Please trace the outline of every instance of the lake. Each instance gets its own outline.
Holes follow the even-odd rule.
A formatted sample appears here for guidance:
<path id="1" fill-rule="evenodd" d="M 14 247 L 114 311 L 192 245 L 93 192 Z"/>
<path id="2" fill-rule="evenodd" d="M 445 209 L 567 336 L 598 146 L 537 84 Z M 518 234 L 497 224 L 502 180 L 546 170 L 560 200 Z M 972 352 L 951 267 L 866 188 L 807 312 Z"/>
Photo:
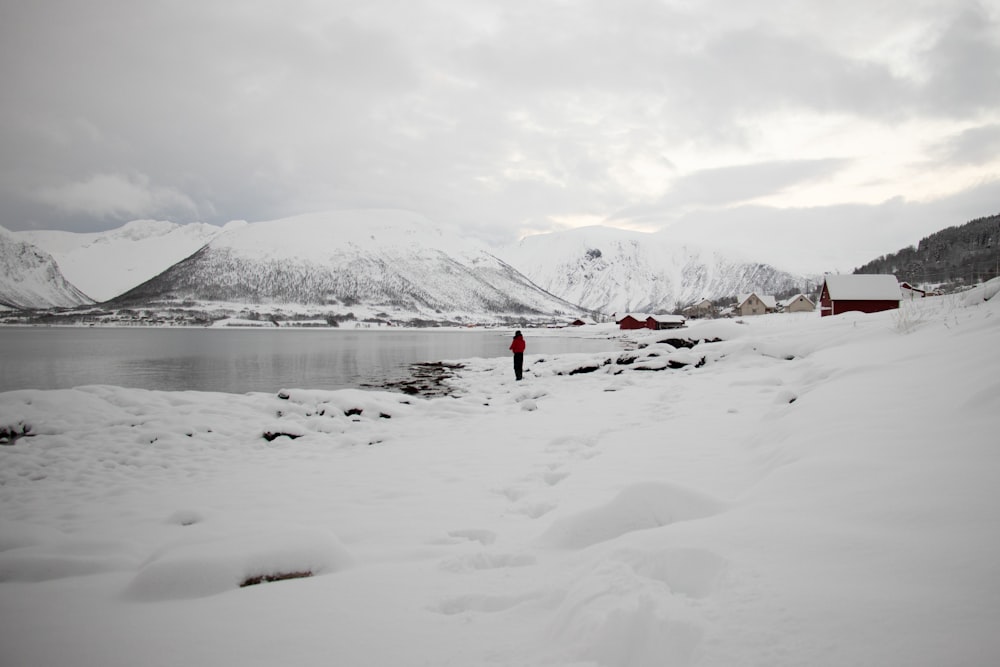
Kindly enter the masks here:
<path id="1" fill-rule="evenodd" d="M 332 389 L 383 385 L 387 381 L 405 379 L 412 363 L 480 357 L 509 357 L 510 332 L 502 329 L 489 331 L 378 329 L 296 329 L 0 327 L 0 391 L 23 389 L 59 389 L 91 384 L 105 384 L 156 390 L 195 390 L 240 393 L 277 391 L 282 388 Z M 622 348 L 618 340 L 564 336 L 547 331 L 537 336 L 525 329 L 529 354 L 614 351 Z"/>

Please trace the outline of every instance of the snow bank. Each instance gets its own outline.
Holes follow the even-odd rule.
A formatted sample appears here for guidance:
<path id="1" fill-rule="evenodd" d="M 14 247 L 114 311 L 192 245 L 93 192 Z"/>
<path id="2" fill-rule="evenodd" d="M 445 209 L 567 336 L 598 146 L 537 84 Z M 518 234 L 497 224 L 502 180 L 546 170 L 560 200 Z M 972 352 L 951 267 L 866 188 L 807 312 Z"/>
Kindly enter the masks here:
<path id="1" fill-rule="evenodd" d="M 165 547 L 143 564 L 125 591 L 126 598 L 145 602 L 165 600 L 202 597 L 264 582 L 308 577 L 335 572 L 351 565 L 353 559 L 336 537 L 329 533 L 308 530 L 292 531 L 287 530 L 255 535 L 244 535 Z"/>
<path id="2" fill-rule="evenodd" d="M 0 393 L 0 425 L 20 434 L 0 447 L 0 644 L 9 664 L 81 665 L 200 664 L 511 665 L 703 666 L 984 665 L 1000 662 L 1000 548 L 996 434 L 1000 425 L 1000 302 L 987 284 L 977 296 L 932 298 L 904 304 L 902 312 L 822 318 L 781 315 L 694 324 L 682 332 L 628 333 L 629 350 L 617 355 L 526 355 L 524 382 L 515 382 L 509 357 L 467 360 L 448 382 L 453 395 L 430 399 L 384 392 L 283 389 L 278 395 L 140 391 L 108 386 Z"/>
<path id="3" fill-rule="evenodd" d="M 707 517 L 722 511 L 724 504 L 702 494 L 670 484 L 658 483 L 645 483 L 630 486 L 620 492 L 616 497 L 605 504 L 555 521 L 539 540 L 542 545 L 560 548 L 581 548 L 616 538 L 629 532 L 665 526 L 676 522 Z"/>

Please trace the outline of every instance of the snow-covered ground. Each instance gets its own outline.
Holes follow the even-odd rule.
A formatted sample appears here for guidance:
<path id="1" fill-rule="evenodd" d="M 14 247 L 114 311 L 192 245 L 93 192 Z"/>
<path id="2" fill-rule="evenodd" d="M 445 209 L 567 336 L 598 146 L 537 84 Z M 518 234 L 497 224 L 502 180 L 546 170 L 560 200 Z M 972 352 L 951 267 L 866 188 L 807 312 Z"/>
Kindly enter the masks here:
<path id="1" fill-rule="evenodd" d="M 525 381 L 515 384 L 509 358 L 468 360 L 456 379 L 457 397 L 425 399 L 389 393 L 288 388 L 282 395 L 147 392 L 106 386 L 0 394 L 0 425 L 16 436 L 0 452 L 0 658 L 4 665 L 132 666 L 137 665 L 609 665 L 901 665 L 1000 665 L 1000 301 L 995 284 L 966 295 L 904 304 L 904 311 L 828 318 L 782 315 L 695 324 L 678 332 L 648 332 L 644 349 L 613 355 L 532 356 L 529 330 Z M 722 340 L 685 350 L 654 342 L 677 335 Z M 282 576 L 297 578 L 242 587 L 241 583 Z"/>

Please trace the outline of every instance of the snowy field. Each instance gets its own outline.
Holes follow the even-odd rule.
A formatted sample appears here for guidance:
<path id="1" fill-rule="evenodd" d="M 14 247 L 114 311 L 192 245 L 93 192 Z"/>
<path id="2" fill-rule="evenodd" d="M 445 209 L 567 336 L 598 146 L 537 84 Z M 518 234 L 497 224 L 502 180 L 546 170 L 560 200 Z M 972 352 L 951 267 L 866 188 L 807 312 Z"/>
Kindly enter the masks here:
<path id="1" fill-rule="evenodd" d="M 680 331 L 644 333 L 648 346 L 629 353 L 541 358 L 527 350 L 525 382 L 514 383 L 510 358 L 472 359 L 453 381 L 457 397 L 425 399 L 389 393 L 288 388 L 279 395 L 138 391 L 106 386 L 0 393 L 0 427 L 8 433 L 0 464 L 0 664 L 21 667 L 288 665 L 401 666 L 544 665 L 981 666 L 1000 662 L 1000 303 L 995 282 L 965 295 L 905 304 L 902 311 L 867 315 L 782 315 L 698 323 Z M 722 340 L 679 349 L 656 341 L 679 336 Z"/>

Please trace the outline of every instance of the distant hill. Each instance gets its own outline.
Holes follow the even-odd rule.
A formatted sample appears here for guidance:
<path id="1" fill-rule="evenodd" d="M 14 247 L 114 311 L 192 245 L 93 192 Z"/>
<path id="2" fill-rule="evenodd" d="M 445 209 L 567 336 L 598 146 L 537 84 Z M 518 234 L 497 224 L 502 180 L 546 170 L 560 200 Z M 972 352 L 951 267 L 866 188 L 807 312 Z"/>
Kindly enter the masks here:
<path id="1" fill-rule="evenodd" d="M 547 319 L 557 315 L 572 319 L 590 313 L 543 290 L 479 244 L 439 228 L 421 216 L 405 212 L 369 210 L 308 214 L 275 221 L 253 223 L 218 236 L 197 252 L 108 303 L 118 307 L 144 307 L 152 303 L 182 302 L 227 303 L 280 306 L 296 304 L 390 317 L 394 320 L 441 320 L 530 318 Z"/>
<path id="2" fill-rule="evenodd" d="M 52 256 L 36 246 L 16 238 L 12 232 L 0 226 L 0 308 L 23 309 L 74 307 L 93 303 L 92 299 L 66 280 Z"/>
<path id="3" fill-rule="evenodd" d="M 930 235 L 921 240 L 918 245 L 903 249 L 896 253 L 883 256 L 855 269 L 854 273 L 892 273 L 900 280 L 913 284 L 952 285 L 973 284 L 996 277 L 1000 271 L 1000 213 L 992 216 L 977 219 L 960 226 L 950 227 Z"/>
<path id="4" fill-rule="evenodd" d="M 762 294 L 795 293 L 810 290 L 817 280 L 790 274 L 769 265 L 733 257 L 720 251 L 677 242 L 659 233 L 647 233 L 597 226 L 592 226 L 526 237 L 516 245 L 500 250 L 502 258 L 545 290 L 588 309 L 607 313 L 648 312 L 652 313 L 669 312 L 703 298 L 732 300 L 737 293 L 755 291 Z"/>
<path id="5" fill-rule="evenodd" d="M 92 233 L 80 233 L 50 230 L 34 230 L 13 232 L 11 236 L 32 244 L 52 255 L 66 279 L 95 300 L 104 301 L 131 289 L 194 253 L 211 240 L 225 231 L 238 228 L 240 223 L 230 223 L 224 228 L 202 223 L 180 224 L 171 222 L 150 220 L 135 220 L 111 231 Z"/>

